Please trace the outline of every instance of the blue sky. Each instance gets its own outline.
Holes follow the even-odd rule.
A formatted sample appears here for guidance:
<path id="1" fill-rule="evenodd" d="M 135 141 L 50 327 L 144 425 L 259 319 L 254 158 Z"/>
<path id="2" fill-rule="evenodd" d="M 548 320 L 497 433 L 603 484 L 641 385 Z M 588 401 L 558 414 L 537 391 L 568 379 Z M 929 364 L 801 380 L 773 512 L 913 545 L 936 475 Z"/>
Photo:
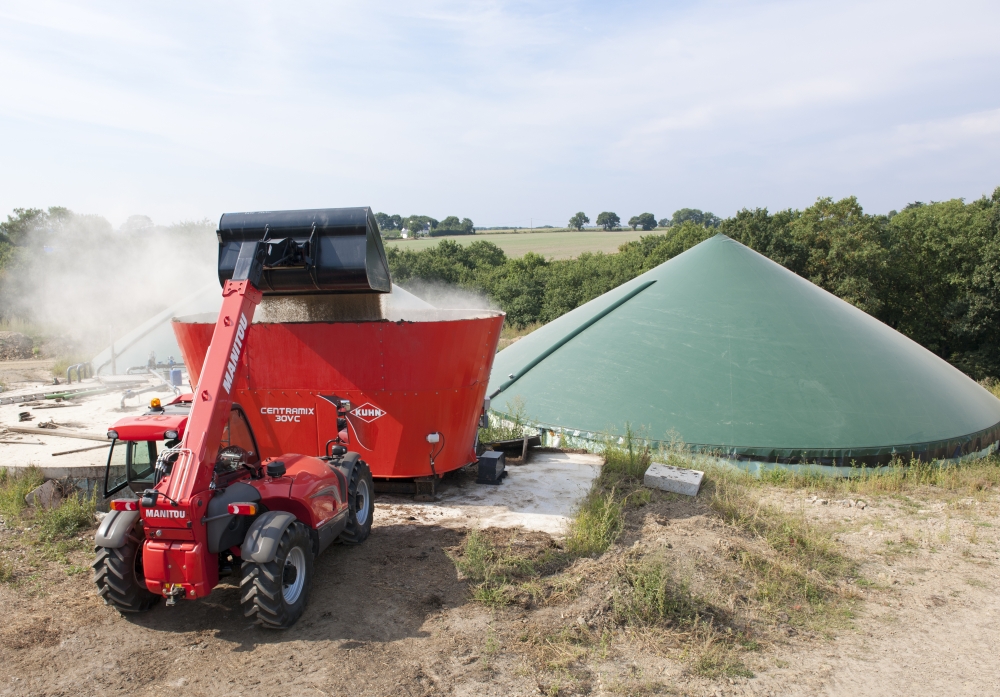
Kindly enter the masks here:
<path id="1" fill-rule="evenodd" d="M 857 195 L 867 211 L 884 212 L 915 200 L 977 197 L 1000 185 L 1000 3 L 983 1 L 645 2 L 553 2 L 71 3 L 0 1 L 0 216 L 17 207 L 63 205 L 121 223 L 129 214 L 144 213 L 159 223 L 218 216 L 225 211 L 364 205 L 389 213 L 469 216 L 479 225 L 563 224 L 573 212 L 613 210 L 624 218 L 649 210 L 661 218 L 680 207 L 697 207 L 728 216 L 743 207 L 805 207 L 821 196 Z"/>

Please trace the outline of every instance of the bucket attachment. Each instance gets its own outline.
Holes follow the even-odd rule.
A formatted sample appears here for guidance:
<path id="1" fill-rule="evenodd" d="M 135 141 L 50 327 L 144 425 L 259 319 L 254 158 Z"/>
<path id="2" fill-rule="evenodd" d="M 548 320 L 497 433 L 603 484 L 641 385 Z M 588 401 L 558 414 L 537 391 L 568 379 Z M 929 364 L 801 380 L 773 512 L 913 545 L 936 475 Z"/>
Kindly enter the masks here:
<path id="1" fill-rule="evenodd" d="M 391 280 L 379 229 L 370 208 L 321 209 L 223 214 L 218 230 L 219 250 L 218 273 L 222 285 L 228 280 L 249 280 L 265 295 L 290 295 L 336 293 L 387 293 L 391 291 Z"/>

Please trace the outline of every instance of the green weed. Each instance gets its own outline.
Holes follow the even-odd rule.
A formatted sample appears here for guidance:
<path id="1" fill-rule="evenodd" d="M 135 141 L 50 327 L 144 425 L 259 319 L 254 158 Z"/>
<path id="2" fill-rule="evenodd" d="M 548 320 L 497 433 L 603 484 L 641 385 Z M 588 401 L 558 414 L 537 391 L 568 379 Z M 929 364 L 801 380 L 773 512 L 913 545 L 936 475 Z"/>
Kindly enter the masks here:
<path id="1" fill-rule="evenodd" d="M 1000 488 L 1000 455 L 994 454 L 984 458 L 961 463 L 948 463 L 915 461 L 907 463 L 895 458 L 887 467 L 878 469 L 863 467 L 856 468 L 850 477 L 829 476 L 820 470 L 798 471 L 774 469 L 761 472 L 759 476 L 748 474 L 747 482 L 759 486 L 770 485 L 788 489 L 804 489 L 827 494 L 831 497 L 846 496 L 867 497 L 898 495 L 921 489 L 935 488 L 944 492 L 975 494 Z"/>
<path id="2" fill-rule="evenodd" d="M 649 626 L 664 625 L 682 627 L 689 627 L 699 620 L 715 614 L 707 604 L 694 596 L 686 583 L 677 579 L 664 562 L 657 560 L 630 560 L 625 561 L 617 570 L 613 582 L 612 612 L 615 619 L 620 625 L 644 625 Z"/>
<path id="3" fill-rule="evenodd" d="M 96 508 L 96 501 L 93 496 L 87 497 L 70 495 L 57 507 L 48 510 L 40 509 L 35 512 L 33 520 L 38 539 L 49 543 L 76 536 L 81 530 L 88 529 L 93 525 Z"/>
<path id="4" fill-rule="evenodd" d="M 45 481 L 39 469 L 35 467 L 30 467 L 24 470 L 15 472 L 5 469 L 0 469 L 0 515 L 7 521 L 13 521 L 19 518 L 22 512 L 26 507 L 25 496 Z"/>
<path id="5" fill-rule="evenodd" d="M 605 493 L 593 489 L 583 501 L 571 523 L 565 544 L 566 552 L 574 556 L 590 556 L 602 554 L 612 545 L 621 532 L 624 522 L 624 506 L 621 498 L 616 495 L 616 491 L 613 489 Z"/>
<path id="6" fill-rule="evenodd" d="M 486 444 L 501 441 L 520 439 L 529 434 L 527 424 L 526 410 L 524 400 L 518 395 L 506 403 L 506 411 L 502 418 L 496 415 L 491 415 L 489 427 L 479 429 L 479 441 Z"/>
<path id="7" fill-rule="evenodd" d="M 647 443 L 633 432 L 631 425 L 627 423 L 625 434 L 620 439 L 620 443 L 612 439 L 606 440 L 602 453 L 607 463 L 602 469 L 602 473 L 607 477 L 624 478 L 637 482 L 641 481 L 651 461 L 651 450 Z"/>

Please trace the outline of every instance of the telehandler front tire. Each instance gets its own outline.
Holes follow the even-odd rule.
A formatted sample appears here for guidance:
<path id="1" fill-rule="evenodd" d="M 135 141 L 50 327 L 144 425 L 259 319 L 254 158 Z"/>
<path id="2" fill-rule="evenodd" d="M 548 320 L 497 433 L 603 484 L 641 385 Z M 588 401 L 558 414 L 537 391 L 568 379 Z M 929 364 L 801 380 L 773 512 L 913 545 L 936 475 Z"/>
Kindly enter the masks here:
<path id="1" fill-rule="evenodd" d="M 105 603 L 114 607 L 121 613 L 134 613 L 147 611 L 159 602 L 160 596 L 150 592 L 146 585 L 142 565 L 142 538 L 130 533 L 123 546 L 116 548 L 96 547 L 96 559 L 92 566 L 94 570 L 94 581 L 98 588 L 99 595 L 104 599 Z"/>
<path id="2" fill-rule="evenodd" d="M 283 629 L 290 627 L 297 621 L 304 611 L 312 578 L 313 562 L 312 543 L 308 530 L 303 523 L 297 521 L 285 528 L 274 561 L 263 563 L 244 561 L 241 570 L 241 603 L 245 616 L 264 628 Z"/>
<path id="3" fill-rule="evenodd" d="M 374 487 L 371 472 L 367 464 L 363 461 L 359 460 L 354 467 L 348 487 L 348 517 L 346 526 L 338 539 L 341 543 L 354 545 L 362 543 L 369 536 L 372 526 L 374 510 Z"/>

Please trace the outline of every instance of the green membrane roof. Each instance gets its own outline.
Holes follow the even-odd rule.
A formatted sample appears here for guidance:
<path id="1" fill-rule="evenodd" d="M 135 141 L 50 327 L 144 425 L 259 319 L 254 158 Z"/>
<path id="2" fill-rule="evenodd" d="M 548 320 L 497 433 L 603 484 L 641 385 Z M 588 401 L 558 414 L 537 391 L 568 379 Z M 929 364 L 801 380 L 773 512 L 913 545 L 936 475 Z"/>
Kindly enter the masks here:
<path id="1" fill-rule="evenodd" d="M 530 419 L 548 427 L 620 435 L 627 424 L 650 440 L 675 441 L 728 457 L 791 463 L 807 461 L 834 464 L 883 464 L 893 457 L 950 458 L 981 451 L 1000 439 L 1000 400 L 942 359 L 872 317 L 730 238 L 720 234 L 520 339 L 496 356 L 490 386 L 494 410 L 504 413 L 519 396 Z"/>

